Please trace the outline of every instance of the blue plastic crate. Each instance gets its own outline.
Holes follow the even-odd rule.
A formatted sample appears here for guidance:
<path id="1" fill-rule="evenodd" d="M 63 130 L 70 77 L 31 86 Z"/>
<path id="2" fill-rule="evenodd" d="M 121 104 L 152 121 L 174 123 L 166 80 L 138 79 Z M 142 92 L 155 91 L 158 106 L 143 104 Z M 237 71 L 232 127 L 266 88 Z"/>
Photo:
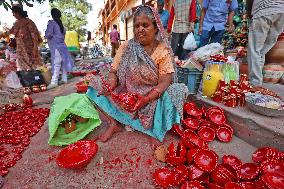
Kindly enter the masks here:
<path id="1" fill-rule="evenodd" d="M 192 69 L 177 67 L 177 75 L 178 81 L 179 83 L 183 83 L 187 86 L 190 93 L 191 94 L 196 94 L 198 91 L 199 86 L 201 81 L 203 72 L 198 70 L 199 69 L 192 68 Z"/>

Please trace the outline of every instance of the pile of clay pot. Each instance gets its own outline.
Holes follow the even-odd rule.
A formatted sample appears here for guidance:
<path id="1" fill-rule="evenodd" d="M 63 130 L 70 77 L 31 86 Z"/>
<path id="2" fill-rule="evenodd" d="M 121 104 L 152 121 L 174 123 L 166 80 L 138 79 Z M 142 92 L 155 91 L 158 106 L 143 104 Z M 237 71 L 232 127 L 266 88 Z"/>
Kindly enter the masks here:
<path id="1" fill-rule="evenodd" d="M 22 109 L 17 109 L 14 104 L 9 104 L 5 110 L 7 111 L 0 115 L 0 176 L 4 176 L 8 174 L 9 170 L 8 169 L 14 166 L 18 160 L 22 159 L 22 153 L 27 147 L 30 143 L 30 138 L 39 132 L 49 114 L 49 109 L 45 108 L 41 108 L 35 109 L 22 107 Z"/>
<path id="2" fill-rule="evenodd" d="M 224 155 L 221 162 L 218 155 L 212 150 L 208 149 L 208 142 L 214 141 L 215 137 L 222 142 L 231 142 L 233 131 L 232 127 L 227 124 L 223 110 L 217 107 L 212 107 L 206 110 L 203 106 L 200 110 L 194 103 L 186 103 L 184 107 L 185 120 L 182 120 L 182 125 L 175 124 L 172 129 L 173 133 L 180 137 L 178 144 L 171 143 L 168 148 L 165 157 L 166 167 L 158 168 L 153 174 L 153 178 L 154 182 L 158 188 L 202 189 L 208 188 L 211 189 L 273 189 L 284 188 L 284 153 L 269 147 L 259 148 L 252 156 L 253 163 L 243 163 L 238 157 L 231 155 Z"/>

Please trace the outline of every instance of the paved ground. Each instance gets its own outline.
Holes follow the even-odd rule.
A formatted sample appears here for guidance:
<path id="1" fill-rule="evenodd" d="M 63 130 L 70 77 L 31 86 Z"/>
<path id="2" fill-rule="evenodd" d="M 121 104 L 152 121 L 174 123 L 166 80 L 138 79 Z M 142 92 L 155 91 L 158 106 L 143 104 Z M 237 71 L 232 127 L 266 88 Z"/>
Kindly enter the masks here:
<path id="1" fill-rule="evenodd" d="M 161 143 L 150 137 L 138 132 L 130 132 L 124 131 L 115 135 L 108 143 L 99 143 L 99 151 L 97 155 L 86 168 L 75 170 L 70 170 L 59 168 L 56 163 L 56 156 L 62 148 L 47 145 L 48 135 L 48 125 L 46 124 L 37 135 L 33 137 L 30 145 L 23 155 L 23 158 L 11 169 L 7 177 L 5 178 L 6 182 L 3 188 L 8 189 L 34 189 L 49 188 L 53 189 L 60 188 L 64 189 L 81 188 L 95 188 L 138 189 L 148 189 L 155 188 L 152 179 L 152 172 L 158 167 L 165 165 L 155 160 L 153 156 L 153 152 L 156 147 L 162 144 L 166 144 L 179 140 L 170 134 L 167 135 L 163 143 Z M 236 155 L 245 162 L 251 161 L 251 154 L 255 151 L 254 147 L 234 136 L 232 143 L 226 144 L 215 141 L 210 144 L 210 148 L 215 150 L 221 158 L 223 154 L 231 154 Z M 54 90 L 33 95 L 34 101 L 40 107 L 49 107 L 55 96 L 67 95 L 75 91 L 74 84 L 79 81 L 79 78 L 73 78 L 70 83 L 62 86 Z M 107 125 L 105 121 L 101 126 L 89 135 L 87 138 L 92 139 L 106 129 Z"/>

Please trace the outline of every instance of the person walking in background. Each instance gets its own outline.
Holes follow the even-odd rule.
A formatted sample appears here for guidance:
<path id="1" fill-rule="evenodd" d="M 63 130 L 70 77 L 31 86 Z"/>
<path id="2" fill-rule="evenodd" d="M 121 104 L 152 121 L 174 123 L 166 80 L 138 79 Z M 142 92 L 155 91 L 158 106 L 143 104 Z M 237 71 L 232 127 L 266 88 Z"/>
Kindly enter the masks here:
<path id="1" fill-rule="evenodd" d="M 34 22 L 28 18 L 27 12 L 22 9 L 21 7 L 17 6 L 13 6 L 12 9 L 13 16 L 17 19 L 12 29 L 8 32 L 2 35 L 7 35 L 14 34 L 15 36 L 16 41 L 17 69 L 18 71 L 23 70 L 32 70 L 37 68 L 38 67 L 43 65 L 39 51 L 38 47 L 39 47 L 42 40 L 39 32 Z"/>
<path id="2" fill-rule="evenodd" d="M 236 0 L 203 0 L 202 5 L 202 9 L 200 19 L 199 31 L 200 39 L 200 46 L 202 46 L 206 45 L 210 43 L 214 43 L 216 42 L 221 43 L 222 41 L 223 36 L 225 32 L 225 27 L 228 20 L 229 27 L 227 31 L 232 32 L 234 31 L 234 26 L 233 22 L 234 12 L 238 7 L 238 1 Z"/>
<path id="3" fill-rule="evenodd" d="M 158 0 L 157 3 L 158 12 L 162 23 L 165 30 L 166 29 L 167 29 L 169 17 L 169 12 L 166 10 L 164 10 L 164 0 Z"/>
<path id="4" fill-rule="evenodd" d="M 196 19 L 196 0 L 176 0 L 173 5 L 171 9 L 167 29 L 168 33 L 172 33 L 171 46 L 173 51 L 175 55 L 179 57 L 179 59 L 183 59 L 186 57 L 187 51 L 188 50 L 183 49 L 184 42 L 186 38 L 189 33 L 194 31 L 194 23 Z"/>
<path id="5" fill-rule="evenodd" d="M 265 56 L 272 47 L 276 44 L 278 36 L 284 31 L 284 0 L 247 0 L 247 5 L 248 13 L 252 18 L 249 30 L 248 43 L 248 54 L 249 76 L 251 84 L 255 86 L 256 88 L 261 86 L 263 83 L 263 78 L 262 71 L 265 61 Z"/>
<path id="6" fill-rule="evenodd" d="M 120 37 L 120 35 L 118 31 L 117 30 L 117 25 L 114 24 L 113 27 L 113 29 L 110 34 L 110 38 L 112 49 L 111 56 L 112 58 L 115 57 L 117 51 L 119 47 Z"/>
<path id="7" fill-rule="evenodd" d="M 59 78 L 60 70 L 62 70 L 61 81 L 63 83 L 67 83 L 67 72 L 71 71 L 73 66 L 73 61 L 71 56 L 64 41 L 66 32 L 61 20 L 61 12 L 57 8 L 53 8 L 51 11 L 51 15 L 53 19 L 54 20 L 49 20 L 45 34 L 51 54 L 52 72 L 52 77 L 51 82 L 47 89 L 51 89 L 57 87 Z"/>

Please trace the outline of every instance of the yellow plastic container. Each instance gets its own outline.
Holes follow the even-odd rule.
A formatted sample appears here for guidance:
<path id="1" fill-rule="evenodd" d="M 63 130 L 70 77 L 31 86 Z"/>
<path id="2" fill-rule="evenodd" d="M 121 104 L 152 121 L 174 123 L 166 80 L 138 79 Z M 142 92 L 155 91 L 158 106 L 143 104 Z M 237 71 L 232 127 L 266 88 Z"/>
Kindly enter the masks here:
<path id="1" fill-rule="evenodd" d="M 206 66 L 206 68 L 203 74 L 203 96 L 206 96 L 211 97 L 216 91 L 218 87 L 219 83 L 219 81 L 223 79 L 223 74 L 221 70 L 222 65 L 221 64 L 213 63 L 207 63 Z"/>
<path id="2" fill-rule="evenodd" d="M 72 52 L 76 52 L 80 50 L 79 41 L 78 33 L 75 31 L 66 31 L 65 40 L 66 46 L 67 44 L 68 51 Z"/>

